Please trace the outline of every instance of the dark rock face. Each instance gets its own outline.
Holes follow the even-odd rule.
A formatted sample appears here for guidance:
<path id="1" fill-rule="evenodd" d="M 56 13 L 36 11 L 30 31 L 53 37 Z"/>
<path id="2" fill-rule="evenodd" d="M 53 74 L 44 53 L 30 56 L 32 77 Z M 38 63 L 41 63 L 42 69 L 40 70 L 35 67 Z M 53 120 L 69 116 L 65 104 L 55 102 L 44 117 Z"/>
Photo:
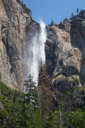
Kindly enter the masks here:
<path id="1" fill-rule="evenodd" d="M 46 61 L 47 59 L 46 63 L 47 67 L 47 71 L 52 78 L 52 76 L 53 72 L 56 65 L 57 56 L 56 56 L 55 52 L 57 45 L 56 47 L 56 42 L 57 42 L 54 30 L 50 28 L 47 28 L 47 35 L 46 48 Z"/>
<path id="2" fill-rule="evenodd" d="M 46 58 L 47 72 L 49 75 L 51 79 L 53 88 L 56 90 L 56 94 L 53 90 L 53 92 L 56 98 L 57 104 L 62 105 L 63 100 L 65 102 L 63 108 L 70 110 L 77 107 L 78 108 L 83 108 L 85 103 L 85 96 L 81 94 L 84 89 L 85 81 L 85 59 L 85 21 L 84 17 L 81 17 L 81 13 L 77 16 L 83 18 L 80 20 L 76 17 L 72 20 L 68 22 L 63 23 L 63 28 L 59 26 L 53 25 L 55 26 L 48 26 L 48 36 L 46 44 Z M 74 83 L 76 81 L 77 81 L 75 84 L 74 86 Z M 82 85 L 83 83 L 83 87 Z M 83 13 L 84 15 L 84 12 Z"/>
<path id="3" fill-rule="evenodd" d="M 84 16 L 85 10 L 78 15 L 78 17 L 76 16 L 71 20 L 67 22 L 62 23 L 63 27 L 57 25 L 49 26 L 47 28 L 47 33 L 46 50 L 46 70 L 51 82 L 51 89 L 50 89 L 52 93 L 52 101 L 54 100 L 56 102 L 51 102 L 58 108 L 62 105 L 65 110 L 71 110 L 75 108 L 84 108 L 85 100 L 84 90 L 85 82 L 85 41 L 85 21 Z M 79 16 L 82 19 L 80 20 L 79 21 Z M 47 85 L 50 87 L 50 84 Z M 40 85 L 42 85 L 41 82 Z M 84 14 L 81 14 L 82 13 Z"/>
<path id="4" fill-rule="evenodd" d="M 79 74 L 80 78 L 82 84 L 85 84 L 85 76 L 84 78 L 85 74 L 85 67 L 84 69 L 85 61 L 85 20 L 83 19 L 80 21 L 76 21 L 72 22 L 71 27 L 71 42 L 72 46 L 79 49 L 81 53 L 81 61 L 80 70 Z"/>
<path id="5" fill-rule="evenodd" d="M 63 24 L 66 26 L 64 29 L 60 29 L 60 26 L 49 26 L 48 29 L 48 36 L 46 44 L 46 49 L 47 71 L 50 76 L 52 79 L 52 80 L 62 75 L 62 76 L 68 78 L 66 77 L 78 76 L 82 84 L 85 84 L 85 80 L 84 75 L 85 77 L 85 72 L 84 67 L 85 63 L 84 59 L 85 61 L 85 21 L 84 19 L 80 20 L 76 20 L 76 19 L 72 21 L 69 21 L 69 25 L 68 27 L 68 22 Z"/>

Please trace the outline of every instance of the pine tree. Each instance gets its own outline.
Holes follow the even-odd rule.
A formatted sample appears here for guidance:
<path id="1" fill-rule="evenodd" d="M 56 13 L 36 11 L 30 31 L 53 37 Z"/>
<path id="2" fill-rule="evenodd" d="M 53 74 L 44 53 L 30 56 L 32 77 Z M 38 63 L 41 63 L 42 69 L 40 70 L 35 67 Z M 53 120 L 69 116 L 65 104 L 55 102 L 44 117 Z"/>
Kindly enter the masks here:
<path id="1" fill-rule="evenodd" d="M 53 26 L 55 24 L 54 21 L 51 21 L 50 26 Z"/>
<path id="2" fill-rule="evenodd" d="M 27 120 L 26 122 L 25 127 L 34 128 L 42 128 L 42 122 L 40 110 L 40 97 L 38 92 L 38 88 L 35 86 L 35 82 L 34 82 L 32 77 L 30 74 L 27 80 L 26 79 L 24 86 L 25 86 L 24 93 L 25 91 L 25 95 L 24 108 L 23 106 L 24 110 L 24 115 Z"/>
<path id="3" fill-rule="evenodd" d="M 36 86 L 34 81 L 33 80 L 33 79 L 31 75 L 29 75 L 27 80 L 25 82 L 24 86 L 24 90 L 26 97 L 25 96 L 25 101 L 33 105 L 34 108 L 36 108 L 40 106 L 39 103 L 39 95 L 38 90 Z"/>
<path id="4" fill-rule="evenodd" d="M 54 111 L 56 112 L 51 112 L 48 118 L 46 123 L 45 128 L 58 128 L 58 121 L 59 123 L 58 115 L 59 115 L 58 111 Z"/>
<path id="5" fill-rule="evenodd" d="M 79 14 L 79 9 L 77 7 L 77 14 Z"/>
<path id="6" fill-rule="evenodd" d="M 74 16 L 73 12 L 71 15 L 71 18 L 75 17 Z"/>

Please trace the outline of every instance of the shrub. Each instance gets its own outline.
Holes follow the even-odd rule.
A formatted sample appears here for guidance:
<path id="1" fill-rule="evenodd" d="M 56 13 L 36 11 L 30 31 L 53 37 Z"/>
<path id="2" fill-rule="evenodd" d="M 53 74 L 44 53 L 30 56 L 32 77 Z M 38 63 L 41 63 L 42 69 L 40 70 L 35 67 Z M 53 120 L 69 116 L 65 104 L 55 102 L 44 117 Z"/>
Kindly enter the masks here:
<path id="1" fill-rule="evenodd" d="M 51 21 L 50 26 L 53 26 L 55 24 L 54 21 Z"/>
<path id="2" fill-rule="evenodd" d="M 83 112 L 79 110 L 78 110 L 74 112 L 68 111 L 69 112 L 64 112 L 63 115 L 63 128 L 84 128 L 85 126 L 85 112 Z"/>
<path id="3" fill-rule="evenodd" d="M 14 68 L 12 67 L 11 66 L 10 72 L 13 73 L 14 72 Z"/>
<path id="4" fill-rule="evenodd" d="M 80 83 L 80 79 L 76 78 L 73 82 L 74 87 L 75 86 L 78 86 Z"/>
<path id="5" fill-rule="evenodd" d="M 72 96 L 72 92 L 68 91 L 66 92 L 68 96 Z"/>
<path id="6" fill-rule="evenodd" d="M 65 18 L 64 21 L 65 22 L 69 21 L 69 19 L 67 18 Z"/>

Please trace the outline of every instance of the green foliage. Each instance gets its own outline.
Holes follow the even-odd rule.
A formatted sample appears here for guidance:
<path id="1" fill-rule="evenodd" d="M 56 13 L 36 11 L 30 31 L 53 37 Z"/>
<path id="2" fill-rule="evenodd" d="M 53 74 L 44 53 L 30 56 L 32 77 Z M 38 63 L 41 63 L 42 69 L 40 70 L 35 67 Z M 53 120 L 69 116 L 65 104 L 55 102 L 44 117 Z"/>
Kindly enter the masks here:
<path id="1" fill-rule="evenodd" d="M 11 71 L 12 74 L 14 72 L 14 68 L 12 66 Z"/>
<path id="2" fill-rule="evenodd" d="M 64 112 L 63 115 L 63 127 L 61 128 L 85 128 L 85 112 L 83 112 L 79 110 L 78 110 L 74 112 Z"/>
<path id="3" fill-rule="evenodd" d="M 72 92 L 68 91 L 66 92 L 68 96 L 72 96 Z"/>
<path id="4" fill-rule="evenodd" d="M 35 107 L 27 101 L 26 96 L 25 94 L 14 90 L 12 90 L 6 86 L 3 82 L 0 81 L 0 88 L 1 92 L 0 101 L 3 105 L 4 106 L 4 110 L 0 109 L 0 123 L 2 128 L 6 127 L 7 128 L 42 128 L 42 121 L 39 108 L 37 103 L 37 107 L 35 110 Z M 36 96 L 35 98 L 37 98 Z M 36 100 L 37 102 L 37 99 Z"/>
<path id="5" fill-rule="evenodd" d="M 69 19 L 67 18 L 65 18 L 64 21 L 65 22 L 69 21 Z"/>
<path id="6" fill-rule="evenodd" d="M 55 112 L 51 112 L 46 122 L 45 127 L 46 128 L 58 128 L 58 116 L 59 114 L 56 110 Z"/>
<path id="7" fill-rule="evenodd" d="M 54 21 L 51 21 L 50 26 L 53 26 L 55 24 Z"/>
<path id="8" fill-rule="evenodd" d="M 79 9 L 78 7 L 76 11 L 77 13 L 78 15 L 79 13 Z"/>
<path id="9" fill-rule="evenodd" d="M 23 91 L 25 91 L 25 95 L 26 95 L 25 101 L 33 105 L 34 108 L 38 108 L 39 107 L 40 108 L 39 102 L 40 102 L 39 96 L 40 97 L 38 92 L 38 88 L 36 86 L 34 81 L 33 80 L 32 76 L 30 75 L 29 75 L 27 80 L 25 82 L 24 86 L 25 90 Z"/>
<path id="10" fill-rule="evenodd" d="M 28 8 L 26 6 L 23 2 L 24 1 L 18 0 L 16 0 L 22 7 L 23 8 L 25 13 L 27 13 L 31 16 L 32 15 L 32 11 Z"/>
<path id="11" fill-rule="evenodd" d="M 75 86 L 78 86 L 80 83 L 80 79 L 76 78 L 73 82 L 74 87 Z"/>
<path id="12" fill-rule="evenodd" d="M 0 102 L 2 103 L 3 107 L 3 109 L 0 108 L 0 128 L 58 128 L 60 123 L 61 127 L 62 128 L 85 128 L 85 112 L 80 111 L 82 110 L 70 111 L 62 111 L 61 117 L 58 111 L 56 111 L 50 112 L 49 116 L 44 119 L 40 118 L 42 117 L 41 113 L 40 100 L 38 90 L 35 86 L 35 84 L 31 76 L 30 75 L 26 81 L 25 82 L 26 92 L 25 94 L 15 90 L 13 90 L 7 87 L 4 83 L 0 81 L 0 90 L 1 94 L 0 97 Z M 67 91 L 67 93 L 70 97 L 71 96 L 71 92 L 69 91 Z M 61 108 L 60 109 L 61 111 Z"/>
<path id="13" fill-rule="evenodd" d="M 1 80 L 0 83 L 0 89 L 3 96 L 6 97 L 6 95 L 9 99 L 13 94 L 12 90 L 5 85 Z M 10 93 L 10 97 L 9 95 Z"/>

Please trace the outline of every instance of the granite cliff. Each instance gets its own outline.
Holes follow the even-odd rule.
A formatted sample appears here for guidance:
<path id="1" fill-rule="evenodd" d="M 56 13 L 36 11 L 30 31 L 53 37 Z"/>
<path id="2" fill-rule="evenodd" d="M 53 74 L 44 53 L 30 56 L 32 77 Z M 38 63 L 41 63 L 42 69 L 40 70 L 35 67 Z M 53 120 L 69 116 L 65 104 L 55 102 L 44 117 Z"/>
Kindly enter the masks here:
<path id="1" fill-rule="evenodd" d="M 0 3 L 0 71 L 2 79 L 2 81 L 12 88 L 18 88 L 20 91 L 23 87 L 23 77 L 22 60 L 22 46 L 25 39 L 25 36 L 26 26 L 30 26 L 29 25 L 31 21 L 31 17 L 26 13 L 24 11 L 21 5 L 14 0 L 1 0 Z"/>
<path id="2" fill-rule="evenodd" d="M 69 99 L 67 95 L 72 95 L 72 104 L 70 100 L 69 103 L 69 109 L 76 105 L 83 107 L 85 103 L 84 100 L 84 94 L 83 97 L 79 96 L 79 95 L 83 89 L 84 91 L 85 79 L 85 12 L 83 9 L 78 15 L 71 18 L 71 19 L 57 25 L 56 24 L 47 26 L 47 31 L 46 52 L 46 64 L 42 69 L 41 67 L 39 78 L 39 87 L 41 94 L 47 102 L 48 100 L 48 105 L 49 109 L 54 107 L 55 110 L 56 103 L 58 105 L 64 100 L 61 100 L 63 97 L 65 101 Z M 30 40 L 33 36 L 35 32 L 39 30 L 39 24 L 33 20 L 29 14 L 25 12 L 22 6 L 15 0 L 1 0 L 0 3 L 0 72 L 2 81 L 8 85 L 9 87 L 14 88 L 21 90 L 22 90 L 23 86 L 23 75 L 26 71 L 27 70 L 23 68 L 23 49 L 25 45 L 27 40 L 30 41 Z M 65 109 L 67 105 L 67 101 L 65 104 Z M 76 89 L 73 90 L 74 86 Z M 79 94 L 77 91 L 78 88 Z"/>

